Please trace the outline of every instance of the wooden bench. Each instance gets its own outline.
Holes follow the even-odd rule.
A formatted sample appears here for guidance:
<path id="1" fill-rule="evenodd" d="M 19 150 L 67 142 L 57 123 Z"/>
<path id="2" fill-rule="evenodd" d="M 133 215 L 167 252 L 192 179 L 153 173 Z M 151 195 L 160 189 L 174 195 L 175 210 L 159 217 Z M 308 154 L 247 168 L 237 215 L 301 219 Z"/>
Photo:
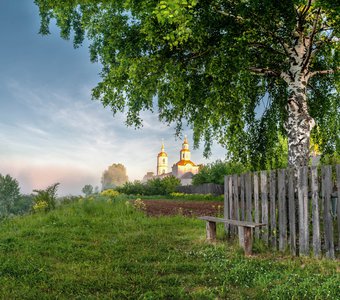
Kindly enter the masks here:
<path id="1" fill-rule="evenodd" d="M 244 232 L 244 242 L 242 246 L 243 246 L 245 253 L 245 255 L 251 255 L 252 253 L 252 245 L 253 241 L 252 234 L 253 236 L 252 229 L 256 227 L 266 226 L 267 224 L 262 223 L 258 223 L 246 221 L 240 221 L 236 220 L 219 218 L 210 216 L 203 216 L 201 217 L 197 217 L 200 219 L 206 221 L 206 236 L 207 240 L 212 241 L 216 239 L 216 223 L 221 223 L 233 225 L 243 228 Z"/>

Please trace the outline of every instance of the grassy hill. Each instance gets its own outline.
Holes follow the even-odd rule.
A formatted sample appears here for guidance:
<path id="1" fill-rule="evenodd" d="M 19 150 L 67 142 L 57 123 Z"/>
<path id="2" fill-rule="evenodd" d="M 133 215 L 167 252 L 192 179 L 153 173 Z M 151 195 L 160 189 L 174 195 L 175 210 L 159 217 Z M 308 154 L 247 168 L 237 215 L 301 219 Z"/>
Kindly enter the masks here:
<path id="1" fill-rule="evenodd" d="M 263 249 L 256 257 L 246 258 L 236 246 L 228 246 L 222 241 L 213 246 L 205 243 L 204 222 L 179 216 L 152 218 L 146 216 L 124 201 L 116 203 L 84 200 L 62 206 L 52 212 L 30 215 L 9 220 L 0 223 L 0 299 L 7 299 L 201 299 L 290 299 L 337 299 L 340 294 L 340 283 L 339 262 L 332 261 L 284 257 L 277 253 L 269 253 Z"/>

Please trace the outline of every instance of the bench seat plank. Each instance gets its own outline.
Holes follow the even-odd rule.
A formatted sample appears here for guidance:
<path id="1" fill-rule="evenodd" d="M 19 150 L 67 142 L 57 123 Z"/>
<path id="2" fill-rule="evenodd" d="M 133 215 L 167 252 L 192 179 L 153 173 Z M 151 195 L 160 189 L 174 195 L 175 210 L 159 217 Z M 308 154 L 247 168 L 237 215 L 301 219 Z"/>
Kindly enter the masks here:
<path id="1" fill-rule="evenodd" d="M 222 223 L 238 226 L 248 227 L 253 228 L 257 227 L 266 226 L 266 224 L 262 223 L 257 223 L 253 222 L 245 221 L 234 220 L 221 218 L 209 216 L 203 216 L 197 218 L 199 219 L 211 222 Z"/>

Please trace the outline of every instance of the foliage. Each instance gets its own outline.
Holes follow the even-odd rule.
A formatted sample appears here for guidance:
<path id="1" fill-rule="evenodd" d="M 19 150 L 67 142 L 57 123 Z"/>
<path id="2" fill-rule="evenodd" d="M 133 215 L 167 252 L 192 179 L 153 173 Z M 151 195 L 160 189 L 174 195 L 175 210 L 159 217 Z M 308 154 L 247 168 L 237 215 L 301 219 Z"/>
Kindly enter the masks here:
<path id="1" fill-rule="evenodd" d="M 41 213 L 15 218 L 0 224 L 0 298 L 5 299 L 149 299 L 337 299 L 339 294 L 339 282 L 338 261 L 317 260 L 308 258 L 294 258 L 267 251 L 249 258 L 244 257 L 233 244 L 220 240 L 214 245 L 203 242 L 205 237 L 204 223 L 200 220 L 178 216 L 170 217 L 150 218 L 123 202 L 89 201 L 82 199 L 82 201 L 70 203 L 48 213 Z"/>
<path id="2" fill-rule="evenodd" d="M 10 209 L 10 213 L 14 215 L 21 215 L 30 212 L 32 208 L 33 204 L 33 195 L 20 195 L 20 197 L 15 200 L 12 207 Z"/>
<path id="3" fill-rule="evenodd" d="M 120 164 L 112 164 L 112 165 L 108 167 L 108 169 L 103 172 L 101 181 L 102 185 L 102 190 L 118 187 L 124 184 L 128 181 L 128 178 L 126 174 L 126 169 L 124 165 L 119 163 Z"/>
<path id="4" fill-rule="evenodd" d="M 48 34 L 50 20 L 55 18 L 62 38 L 69 39 L 73 33 L 74 46 L 80 46 L 85 37 L 90 41 L 90 54 L 92 62 L 100 62 L 102 80 L 93 91 L 93 98 L 98 99 L 115 113 L 127 109 L 127 125 L 142 126 L 140 111 L 158 109 L 160 119 L 167 123 L 175 122 L 178 134 L 186 120 L 193 129 L 195 146 L 199 145 L 200 140 L 205 140 L 205 154 L 209 154 L 213 138 L 226 147 L 233 159 L 257 164 L 257 156 L 261 157 L 261 168 L 265 168 L 266 155 L 272 160 L 273 149 L 279 140 L 278 132 L 284 135 L 288 112 L 289 82 L 294 62 L 292 58 L 299 36 L 311 44 L 305 56 L 304 69 L 308 69 L 308 84 L 303 92 L 308 96 L 308 112 L 317 123 L 319 130 L 312 132 L 313 138 L 318 142 L 322 140 L 321 151 L 330 154 L 340 147 L 339 131 L 340 121 L 338 94 L 340 88 L 339 71 L 340 50 L 339 46 L 340 12 L 338 1 L 329 0 L 311 1 L 304 0 L 264 1 L 249 1 L 217 0 L 207 1 L 187 0 L 141 1 L 137 0 L 127 1 L 63 0 L 34 0 L 39 8 L 41 19 L 41 34 Z"/>
<path id="5" fill-rule="evenodd" d="M 119 194 L 119 192 L 115 190 L 111 189 L 107 189 L 109 190 L 105 190 L 100 193 L 101 196 L 104 196 L 112 198 L 117 197 Z"/>
<path id="6" fill-rule="evenodd" d="M 321 163 L 324 165 L 333 165 L 340 164 L 340 153 L 334 152 L 336 153 L 331 154 L 327 154 L 323 155 L 321 159 Z"/>
<path id="7" fill-rule="evenodd" d="M 37 193 L 36 194 L 33 199 L 34 203 L 33 207 L 33 211 L 37 212 L 40 211 L 49 211 L 55 209 L 56 205 L 57 195 L 57 191 L 59 184 L 60 183 L 56 183 L 52 185 L 43 190 L 34 190 L 33 192 Z"/>
<path id="8" fill-rule="evenodd" d="M 145 202 L 142 201 L 141 198 L 137 198 L 133 203 L 134 207 L 139 210 L 144 211 L 146 210 L 146 206 Z"/>
<path id="9" fill-rule="evenodd" d="M 209 164 L 200 169 L 198 173 L 193 178 L 192 184 L 197 185 L 208 183 L 224 184 L 224 175 L 239 174 L 244 173 L 249 170 L 243 164 L 236 162 L 224 162 L 218 159 L 217 161 Z"/>
<path id="10" fill-rule="evenodd" d="M 199 201 L 223 201 L 224 199 L 224 195 L 216 196 L 209 194 L 189 194 L 174 192 L 175 193 L 171 193 L 170 195 L 172 199 L 188 200 Z"/>
<path id="11" fill-rule="evenodd" d="M 115 189 L 122 193 L 129 195 L 168 195 L 175 191 L 176 187 L 180 185 L 180 180 L 173 176 L 169 176 L 162 178 L 154 178 L 148 181 L 144 184 L 139 181 L 135 181 L 132 183 L 128 182 L 121 187 Z"/>
<path id="12" fill-rule="evenodd" d="M 88 196 L 92 194 L 93 194 L 94 190 L 92 185 L 88 184 L 86 185 L 82 188 L 82 192 L 86 195 L 84 196 Z"/>
<path id="13" fill-rule="evenodd" d="M 14 207 L 20 200 L 20 190 L 18 181 L 9 175 L 4 176 L 0 174 L 0 217 L 6 216 L 10 214 Z"/>

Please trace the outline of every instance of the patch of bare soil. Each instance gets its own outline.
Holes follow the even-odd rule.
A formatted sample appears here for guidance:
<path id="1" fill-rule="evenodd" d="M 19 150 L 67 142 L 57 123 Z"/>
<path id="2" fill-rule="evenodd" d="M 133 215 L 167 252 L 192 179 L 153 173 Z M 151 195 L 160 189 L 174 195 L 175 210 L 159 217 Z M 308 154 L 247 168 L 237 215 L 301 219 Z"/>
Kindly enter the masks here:
<path id="1" fill-rule="evenodd" d="M 193 201 L 155 200 L 142 200 L 146 205 L 146 211 L 147 215 L 152 216 L 174 215 L 195 216 L 205 216 L 203 215 L 215 216 L 223 214 L 223 202 L 211 202 Z"/>

